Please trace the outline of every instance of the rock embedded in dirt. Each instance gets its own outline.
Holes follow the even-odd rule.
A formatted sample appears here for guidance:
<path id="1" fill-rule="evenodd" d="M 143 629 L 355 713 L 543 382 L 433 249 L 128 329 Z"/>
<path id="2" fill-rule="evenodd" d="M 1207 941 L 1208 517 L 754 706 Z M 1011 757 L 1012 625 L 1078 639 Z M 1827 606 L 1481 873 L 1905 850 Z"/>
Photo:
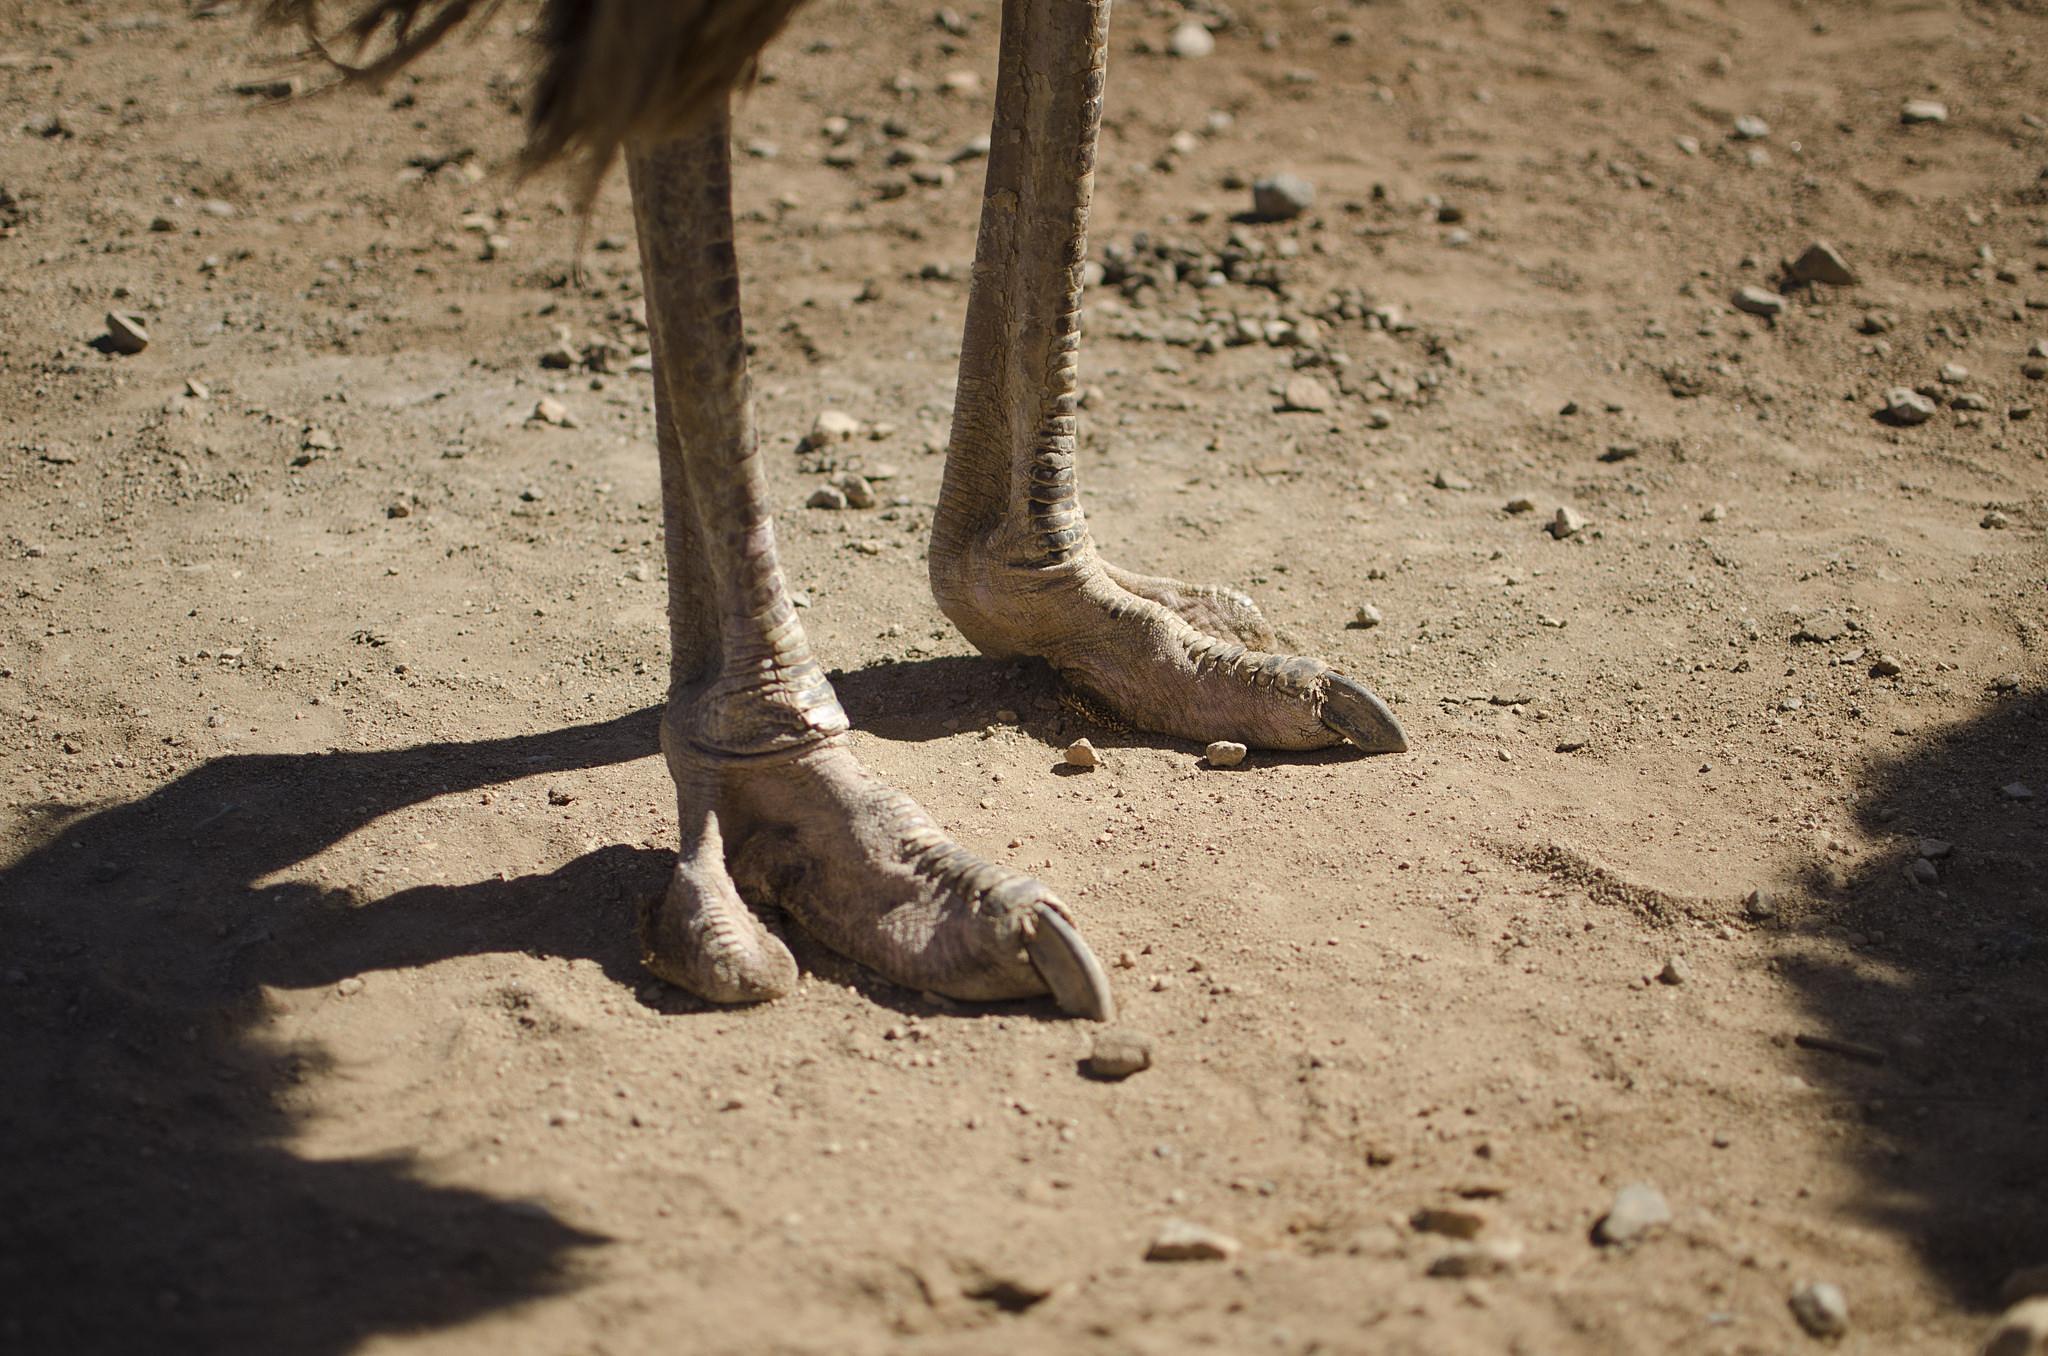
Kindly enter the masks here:
<path id="1" fill-rule="evenodd" d="M 1178 25 L 1170 34 L 1167 45 L 1168 50 L 1173 56 L 1184 59 L 1199 59 L 1212 55 L 1215 49 L 1215 39 L 1207 27 L 1197 21 L 1189 20 Z"/>
<path id="2" fill-rule="evenodd" d="M 1309 181 L 1293 174 L 1282 173 L 1256 180 L 1253 185 L 1253 215 L 1268 222 L 1290 220 L 1307 211 L 1314 201 L 1315 189 Z"/>
<path id="3" fill-rule="evenodd" d="M 2034 792 L 2027 784 L 2016 781 L 2004 785 L 2001 789 L 2001 794 L 2007 799 L 2015 801 L 2029 801 L 2034 798 Z"/>
<path id="4" fill-rule="evenodd" d="M 1154 1262 L 1229 1261 L 1241 1252 L 1241 1244 L 1234 1238 L 1201 1225 L 1178 1219 L 1169 1219 L 1162 1224 L 1148 1247 L 1145 1259 Z"/>
<path id="5" fill-rule="evenodd" d="M 2048 1299 L 2036 1298 L 2023 1301 L 2014 1305 L 2000 1318 L 1980 1350 L 1980 1356 L 2048 1356 Z"/>
<path id="6" fill-rule="evenodd" d="M 553 370 L 568 370 L 574 368 L 579 362 L 579 354 L 568 343 L 559 343 L 544 350 L 539 357 L 541 368 Z"/>
<path id="7" fill-rule="evenodd" d="M 1796 642 L 1829 643 L 1840 639 L 1848 633 L 1848 623 L 1840 614 L 1830 611 L 1821 611 L 1801 619 L 1791 638 Z"/>
<path id="8" fill-rule="evenodd" d="M 105 318 L 107 346 L 117 353 L 130 356 L 141 353 L 152 341 L 142 318 L 132 313 L 122 312 L 108 312 Z"/>
<path id="9" fill-rule="evenodd" d="M 529 422 L 538 422 L 552 426 L 567 428 L 577 427 L 576 420 L 563 403 L 551 397 L 542 397 L 537 402 L 529 418 Z"/>
<path id="10" fill-rule="evenodd" d="M 828 484 L 817 487 L 806 500 L 806 508 L 832 511 L 845 510 L 848 506 L 848 496 L 835 485 Z"/>
<path id="11" fill-rule="evenodd" d="M 1813 1282 L 1800 1287 L 1791 1294 L 1787 1302 L 1795 1319 L 1808 1334 L 1817 1338 L 1836 1338 L 1846 1334 L 1849 1328 L 1849 1310 L 1845 1295 L 1837 1285 L 1825 1282 Z"/>
<path id="12" fill-rule="evenodd" d="M 1950 111 L 1944 103 L 1929 99 L 1908 99 L 1901 105 L 1900 121 L 1907 125 L 1946 123 Z"/>
<path id="13" fill-rule="evenodd" d="M 1474 488 L 1474 483 L 1468 478 L 1453 471 L 1445 470 L 1438 470 L 1433 478 L 1432 483 L 1436 488 L 1454 491 L 1468 491 Z"/>
<path id="14" fill-rule="evenodd" d="M 1585 518 L 1569 506 L 1558 506 L 1547 529 L 1554 538 L 1561 540 L 1567 539 L 1576 535 L 1585 529 L 1587 522 Z"/>
<path id="15" fill-rule="evenodd" d="M 1807 247 L 1789 267 L 1788 276 L 1795 282 L 1816 283 L 1832 286 L 1852 286 L 1859 281 L 1856 275 L 1833 245 L 1825 240 L 1816 240 Z"/>
<path id="16" fill-rule="evenodd" d="M 1429 1277 L 1440 1279 L 1468 1279 L 1499 1275 L 1512 1271 L 1525 1249 L 1520 1240 L 1494 1240 L 1489 1242 L 1456 1247 L 1435 1258 L 1426 1270 Z"/>
<path id="17" fill-rule="evenodd" d="M 1536 507 L 1536 501 L 1530 497 L 1525 495 L 1511 498 L 1503 505 L 1504 511 L 1510 514 L 1520 514 L 1533 511 Z"/>
<path id="18" fill-rule="evenodd" d="M 1425 1207 L 1415 1211 L 1410 1217 L 1410 1226 L 1418 1232 L 1435 1234 L 1468 1241 L 1477 1237 L 1486 1227 L 1489 1218 L 1484 1214 L 1468 1207 Z"/>
<path id="19" fill-rule="evenodd" d="M 1072 742 L 1063 753 L 1066 765 L 1078 768 L 1096 768 L 1100 762 L 1099 753 L 1088 739 L 1080 738 Z"/>
<path id="20" fill-rule="evenodd" d="M 1904 667 L 1902 662 L 1895 656 L 1889 653 L 1880 653 L 1876 657 L 1870 670 L 1873 676 L 1884 677 L 1895 677 L 1903 673 Z"/>
<path id="21" fill-rule="evenodd" d="M 1932 885 L 1938 883 L 1940 873 L 1934 863 L 1923 856 L 1912 861 L 1908 867 L 1908 874 L 1914 882 L 1924 885 Z"/>
<path id="22" fill-rule="evenodd" d="M 1989 530 L 2002 530 L 2008 528 L 2010 521 L 2008 515 L 1999 510 L 1994 509 L 1986 512 L 1980 519 L 1980 527 Z"/>
<path id="23" fill-rule="evenodd" d="M 1097 1032 L 1085 1064 L 1090 1074 L 1101 1079 L 1122 1080 L 1150 1068 L 1153 1062 L 1149 1038 L 1141 1033 L 1123 1028 L 1114 1028 Z"/>
<path id="24" fill-rule="evenodd" d="M 1935 415 L 1936 408 L 1933 402 L 1910 388 L 1894 387 L 1885 391 L 1884 402 L 1878 415 L 1886 422 L 1896 426 L 1909 427 L 1925 423 Z"/>
<path id="25" fill-rule="evenodd" d="M 1785 298 L 1779 293 L 1754 285 L 1745 285 L 1736 291 L 1731 298 L 1733 306 L 1744 312 L 1766 317 L 1775 317 L 1783 314 L 1787 306 Z"/>
<path id="26" fill-rule="evenodd" d="M 1940 382 L 1944 384 L 1960 384 L 1969 379 L 1970 374 L 1968 368 L 1959 363 L 1949 362 L 1942 365 L 1937 375 Z"/>
<path id="27" fill-rule="evenodd" d="M 1659 1189 L 1649 1183 L 1635 1183 L 1623 1187 L 1618 1191 L 1608 1211 L 1594 1227 L 1594 1241 L 1605 1246 L 1632 1245 L 1655 1235 L 1671 1222 L 1672 1214 L 1667 1201 Z"/>
<path id="28" fill-rule="evenodd" d="M 1724 505 L 1715 502 L 1700 514 L 1700 521 L 1708 523 L 1720 522 L 1726 517 L 1727 511 Z"/>
<path id="29" fill-rule="evenodd" d="M 1659 982 L 1668 986 L 1680 986 L 1689 982 L 1693 976 L 1690 966 L 1682 957 L 1672 956 L 1665 961 L 1657 976 Z"/>
<path id="30" fill-rule="evenodd" d="M 1383 624 L 1384 617 L 1380 609 L 1371 604 L 1363 604 L 1355 610 L 1352 626 L 1361 629 L 1370 629 Z"/>
<path id="31" fill-rule="evenodd" d="M 1325 412 L 1329 407 L 1331 398 L 1327 389 L 1319 380 L 1306 375 L 1296 375 L 1288 380 L 1283 390 L 1282 405 L 1283 410 L 1294 412 Z"/>
<path id="32" fill-rule="evenodd" d="M 1248 753 L 1247 745 L 1234 741 L 1220 740 L 1209 743 L 1206 748 L 1204 757 L 1213 768 L 1230 768 L 1242 765 Z"/>
<path id="33" fill-rule="evenodd" d="M 332 431 L 320 426 L 308 426 L 303 429 L 300 444 L 301 449 L 307 451 L 330 451 L 337 450 L 339 446 L 336 436 Z"/>
<path id="34" fill-rule="evenodd" d="M 1732 133 L 1735 139 L 1749 141 L 1766 139 L 1770 134 L 1769 124 L 1762 118 L 1754 115 L 1742 115 L 1735 118 L 1732 125 Z"/>

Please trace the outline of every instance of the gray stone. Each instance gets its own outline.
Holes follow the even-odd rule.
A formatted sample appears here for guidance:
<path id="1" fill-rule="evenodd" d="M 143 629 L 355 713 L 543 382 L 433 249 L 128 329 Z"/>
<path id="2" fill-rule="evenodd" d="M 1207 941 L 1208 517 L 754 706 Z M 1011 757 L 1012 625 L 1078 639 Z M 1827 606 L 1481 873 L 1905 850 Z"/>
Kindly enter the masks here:
<path id="1" fill-rule="evenodd" d="M 1588 520 L 1568 506 L 1559 506 L 1547 528 L 1553 537 L 1562 540 L 1576 535 L 1585 529 Z"/>
<path id="2" fill-rule="evenodd" d="M 1912 880 L 1919 884 L 1930 885 L 1938 883 L 1939 877 L 1938 869 L 1933 862 L 1924 857 L 1915 859 L 1909 866 L 1908 871 Z"/>
<path id="3" fill-rule="evenodd" d="M 856 509 L 873 508 L 877 502 L 875 493 L 868 479 L 858 473 L 846 472 L 835 477 L 831 483 L 843 494 L 847 506 Z"/>
<path id="4" fill-rule="evenodd" d="M 1871 672 L 1875 677 L 1894 677 L 1903 673 L 1904 665 L 1897 657 L 1889 653 L 1879 653 L 1872 664 Z"/>
<path id="5" fill-rule="evenodd" d="M 1906 125 L 1946 123 L 1949 115 L 1947 106 L 1939 101 L 1928 99 L 1908 99 L 1901 105 L 1900 121 Z"/>
<path id="6" fill-rule="evenodd" d="M 1141 1033 L 1127 1029 L 1113 1028 L 1096 1033 L 1086 1064 L 1089 1073 L 1099 1079 L 1122 1080 L 1150 1068 L 1152 1061 L 1150 1040 Z"/>
<path id="7" fill-rule="evenodd" d="M 1832 1338 L 1844 1335 L 1849 1329 L 1849 1310 L 1845 1295 L 1837 1285 L 1816 1281 L 1803 1286 L 1793 1292 L 1788 1302 L 1795 1319 L 1806 1332 L 1815 1337 Z"/>
<path id="8" fill-rule="evenodd" d="M 1211 766 L 1219 768 L 1229 768 L 1241 765 L 1247 756 L 1248 750 L 1245 744 L 1233 741 L 1220 740 L 1209 743 L 1206 747 L 1204 756 Z"/>
<path id="9" fill-rule="evenodd" d="M 2015 801 L 2029 801 L 2034 798 L 2034 792 L 2027 784 L 2016 781 L 2007 784 L 2001 788 L 2001 794 L 2007 799 Z"/>
<path id="10" fill-rule="evenodd" d="M 1731 299 L 1736 308 L 1748 313 L 1768 317 L 1775 317 L 1783 314 L 1787 306 L 1785 298 L 1780 294 L 1769 289 L 1752 285 L 1745 285 L 1736 291 Z"/>
<path id="11" fill-rule="evenodd" d="M 1659 982 L 1668 986 L 1680 986 L 1690 981 L 1693 976 L 1689 965 L 1682 957 L 1674 956 L 1667 959 L 1657 976 Z"/>
<path id="12" fill-rule="evenodd" d="M 1147 1262 L 1226 1261 L 1236 1258 L 1242 1246 L 1236 1239 L 1201 1225 L 1178 1219 L 1169 1219 L 1162 1224 L 1149 1246 L 1145 1255 Z"/>
<path id="13" fill-rule="evenodd" d="M 1932 401 L 1909 388 L 1895 387 L 1885 391 L 1884 403 L 1879 413 L 1883 420 L 1897 426 L 1913 426 L 1925 423 L 1935 415 L 1936 408 Z"/>
<path id="14" fill-rule="evenodd" d="M 1352 625 L 1361 629 L 1369 629 L 1382 625 L 1384 618 L 1381 610 L 1371 604 L 1363 604 L 1356 609 Z"/>
<path id="15" fill-rule="evenodd" d="M 1253 214 L 1267 221 L 1288 220 L 1299 216 L 1312 205 L 1315 195 L 1314 185 L 1299 176 L 1283 173 L 1260 179 L 1253 184 Z"/>
<path id="16" fill-rule="evenodd" d="M 1433 478 L 1432 483 L 1436 488 L 1454 491 L 1468 491 L 1474 488 L 1473 482 L 1468 478 L 1453 471 L 1439 470 Z"/>
<path id="17" fill-rule="evenodd" d="M 848 500 L 844 492 L 834 485 L 821 485 L 806 499 L 806 507 L 814 509 L 831 510 L 842 510 L 848 508 Z"/>
<path id="18" fill-rule="evenodd" d="M 1672 1212 L 1663 1194 L 1653 1184 L 1633 1183 L 1618 1190 L 1608 1212 L 1595 1226 L 1594 1237 L 1597 1243 L 1609 1246 L 1630 1245 L 1651 1237 L 1671 1222 Z"/>
<path id="19" fill-rule="evenodd" d="M 1769 124 L 1763 119 L 1754 115 L 1742 115 L 1734 119 L 1732 130 L 1736 140 L 1759 140 L 1767 138 L 1770 134 Z"/>

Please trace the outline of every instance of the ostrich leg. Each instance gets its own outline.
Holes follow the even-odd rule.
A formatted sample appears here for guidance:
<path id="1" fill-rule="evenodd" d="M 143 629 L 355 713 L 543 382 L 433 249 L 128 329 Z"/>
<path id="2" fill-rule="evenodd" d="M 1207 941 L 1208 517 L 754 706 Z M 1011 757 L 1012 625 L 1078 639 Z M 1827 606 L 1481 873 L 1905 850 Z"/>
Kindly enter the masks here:
<path id="1" fill-rule="evenodd" d="M 1110 1016 L 1108 982 L 1059 902 L 1039 881 L 977 858 L 953 843 L 909 797 L 866 772 L 846 746 L 847 720 L 801 629 L 780 573 L 748 389 L 730 208 L 729 116 L 723 102 L 701 130 L 673 142 L 630 147 L 629 164 L 652 339 L 669 573 L 672 670 L 661 743 L 677 788 L 683 852 L 667 891 L 641 918 L 646 963 L 656 974 L 717 1002 L 757 1001 L 788 992 L 796 966 L 783 944 L 763 928 L 746 901 L 777 904 L 829 947 L 900 983 L 970 1000 L 1052 993 L 1063 1009 L 1096 1019 Z"/>
<path id="2" fill-rule="evenodd" d="M 1076 373 L 1082 271 L 1107 49 L 1108 0 L 1004 0 L 995 119 L 944 486 L 934 523 L 929 565 L 938 604 L 973 644 L 991 656 L 1036 655 L 1136 726 L 1197 740 L 1230 739 L 1276 749 L 1308 749 L 1349 741 L 1370 752 L 1398 752 L 1407 746 L 1399 722 L 1373 692 L 1321 662 L 1246 648 L 1273 643 L 1262 617 L 1242 594 L 1129 573 L 1098 558 L 1075 491 Z"/>

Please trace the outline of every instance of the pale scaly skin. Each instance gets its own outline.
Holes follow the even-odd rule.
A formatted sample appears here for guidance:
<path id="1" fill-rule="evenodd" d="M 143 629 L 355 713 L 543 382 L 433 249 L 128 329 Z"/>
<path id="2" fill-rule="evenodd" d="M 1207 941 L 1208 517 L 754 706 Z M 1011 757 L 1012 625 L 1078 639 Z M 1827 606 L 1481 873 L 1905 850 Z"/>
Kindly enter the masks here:
<path id="1" fill-rule="evenodd" d="M 677 789 L 683 849 L 666 895 L 642 911 L 645 962 L 656 974 L 716 1002 L 760 1001 L 787 993 L 798 978 L 794 959 L 752 912 L 745 897 L 775 903 L 831 948 L 902 984 L 963 999 L 986 1000 L 1050 993 L 1065 1010 L 1103 1021 L 1114 1013 L 1106 977 L 1056 896 L 1035 879 L 975 857 L 952 842 L 911 799 L 862 769 L 846 745 L 847 719 L 805 639 L 780 573 L 748 389 L 730 214 L 729 122 L 723 111 L 697 134 L 629 154 L 657 378 L 657 419 L 670 576 L 671 690 L 661 740 Z"/>
<path id="2" fill-rule="evenodd" d="M 641 919 L 647 964 L 657 974 L 716 1002 L 760 1001 L 789 991 L 798 971 L 786 946 L 763 927 L 746 901 L 773 902 L 828 946 L 900 983 L 964 999 L 998 999 L 1050 992 L 1066 1011 L 1107 1020 L 1113 1007 L 1105 975 L 1053 893 L 1032 878 L 972 856 L 952 842 L 912 800 L 862 769 L 846 745 L 847 720 L 806 641 L 780 574 L 749 399 L 730 218 L 729 118 L 723 105 L 707 126 L 686 138 L 628 151 L 654 349 L 671 597 L 672 683 L 662 742 L 678 791 L 683 850 L 668 891 Z M 941 609 L 988 655 L 1037 655 L 1133 725 L 1197 740 L 1232 739 L 1267 749 L 1314 749 L 1347 740 L 1373 753 L 1406 748 L 1400 724 L 1373 693 L 1319 661 L 1266 653 L 1273 635 L 1252 601 L 1236 591 L 1129 573 L 1098 559 L 1074 490 L 1076 379 L 1081 277 L 1106 55 L 1107 0 L 1005 0 L 995 125 L 949 454 L 928 564 Z"/>
<path id="3" fill-rule="evenodd" d="M 1099 559 L 1075 493 L 1077 358 L 1086 232 L 1107 54 L 1108 0 L 1006 0 L 991 152 L 961 363 L 954 424 L 929 560 L 933 591 L 943 611 L 981 651 L 995 657 L 1036 655 L 1133 726 L 1204 742 L 1224 738 L 1275 750 L 1313 749 L 1348 741 L 1369 752 L 1400 752 L 1407 744 L 1397 719 L 1370 690 L 1318 660 L 1270 654 L 1273 633 L 1251 600 L 1231 590 L 1136 575 Z"/>

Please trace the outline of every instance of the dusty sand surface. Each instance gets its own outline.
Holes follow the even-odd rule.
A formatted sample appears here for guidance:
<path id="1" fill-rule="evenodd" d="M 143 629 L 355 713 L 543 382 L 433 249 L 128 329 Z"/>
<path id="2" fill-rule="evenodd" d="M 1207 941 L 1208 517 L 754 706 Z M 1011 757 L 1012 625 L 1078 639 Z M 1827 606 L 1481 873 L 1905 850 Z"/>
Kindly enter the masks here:
<path id="1" fill-rule="evenodd" d="M 1229 773 L 1077 709 L 1047 671 L 977 658 L 930 603 L 922 558 L 948 421 L 994 64 L 994 4 L 820 0 L 774 47 L 740 115 L 740 230 L 761 418 L 789 569 L 871 764 L 974 846 L 1039 872 L 1077 908 L 1156 1064 L 1123 1083 L 1082 1076 L 1092 1031 L 1036 1005 L 969 1011 L 891 987 L 793 936 L 807 979 L 771 1007 L 712 1011 L 641 973 L 630 920 L 671 862 L 674 807 L 652 741 L 664 670 L 662 558 L 638 274 L 622 183 L 607 185 L 584 246 L 560 184 L 510 182 L 522 77 L 517 6 L 379 95 L 278 99 L 266 82 L 312 73 L 236 15 L 133 0 L 0 4 L 0 1342 L 18 1352 L 1792 1352 L 1808 1346 L 1787 1298 L 1811 1281 L 1847 1296 L 1846 1352 L 1969 1351 L 2016 1269 L 2048 1262 L 2047 410 L 2048 17 L 2037 4 L 1644 3 L 1124 6 L 1114 30 L 1086 339 L 1083 497 L 1112 560 L 1252 590 L 1297 650 L 1343 662 L 1392 700 L 1414 742 L 1402 757 L 1255 756 Z M 1661 1190 L 1671 1218 L 1622 1247 L 1590 1234 L 1627 1184 Z M 1316 186 L 1304 216 L 1244 223 L 1251 180 L 1283 170 Z M 1144 1261 L 1171 1218 L 1232 1235 L 1231 1261 Z M 893 472 L 869 510 L 806 510 L 816 485 L 846 466 Z M 1835 242 L 1856 285 L 1790 286 L 1782 266 L 1817 238 Z M 826 407 L 868 431 L 823 455 L 797 445 Z M 1167 36 L 1191 14 L 1216 28 L 1213 56 L 1174 58 Z M 1933 392 L 1923 425 L 1874 417 L 1898 386 Z M 1105 752 L 1094 773 L 1055 775 L 1061 748 L 1084 734 Z M 109 352 L 107 311 L 140 315 L 148 348 Z M 1775 320 L 1733 306 L 1740 287 L 1782 292 Z M 1297 376 L 1320 383 L 1322 411 L 1283 410 Z M 1906 124 L 1907 99 L 1941 100 L 1946 121 Z"/>

